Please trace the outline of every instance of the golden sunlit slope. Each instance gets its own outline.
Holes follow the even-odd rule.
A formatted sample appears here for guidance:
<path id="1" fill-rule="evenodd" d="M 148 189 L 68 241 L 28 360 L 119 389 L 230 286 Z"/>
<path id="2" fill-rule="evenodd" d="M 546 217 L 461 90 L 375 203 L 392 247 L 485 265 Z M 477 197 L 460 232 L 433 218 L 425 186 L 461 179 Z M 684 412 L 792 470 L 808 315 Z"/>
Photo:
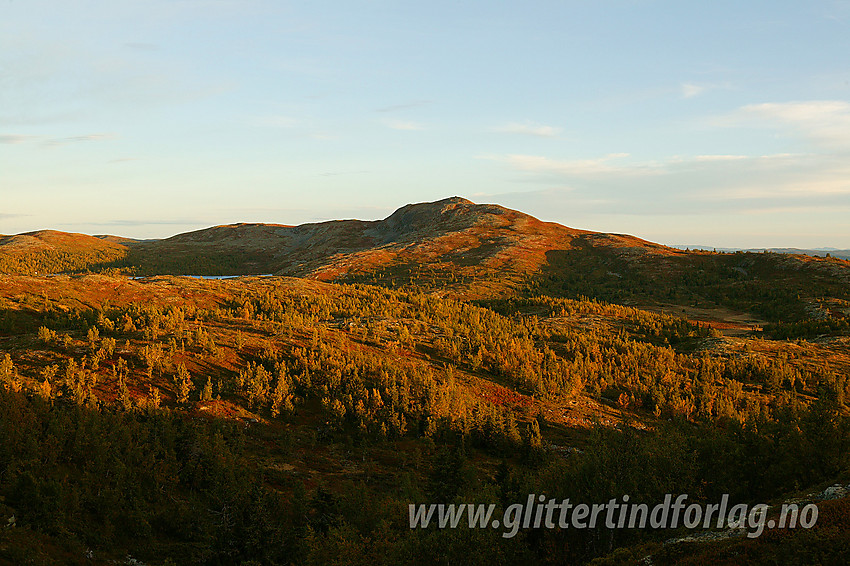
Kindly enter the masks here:
<path id="1" fill-rule="evenodd" d="M 0 243 L 0 257 L 10 264 L 3 272 L 30 273 L 36 271 L 19 265 L 26 257 L 44 253 L 60 254 L 70 265 L 45 266 L 42 271 L 71 271 L 103 267 L 110 259 L 112 267 L 135 267 L 138 274 L 253 274 L 268 273 L 312 277 L 327 280 L 346 275 L 365 275 L 380 269 L 392 269 L 408 274 L 425 270 L 449 273 L 454 279 L 523 276 L 533 273 L 552 260 L 546 254 L 599 248 L 610 249 L 617 257 L 638 258 L 646 256 L 685 256 L 685 252 L 625 235 L 596 233 L 541 221 L 529 215 L 493 204 L 476 204 L 458 196 L 434 202 L 405 205 L 385 219 L 377 221 L 341 220 L 295 226 L 276 224 L 231 224 L 185 233 L 161 240 L 136 241 L 113 236 L 98 237 L 52 231 L 45 231 L 4 237 Z"/>
<path id="2" fill-rule="evenodd" d="M 709 328 L 628 307 L 548 297 L 494 301 L 476 305 L 412 288 L 403 290 L 284 277 L 248 277 L 220 280 L 165 276 L 138 279 L 98 274 L 0 277 L 0 493 L 0 557 L 0 564 L 47 563 L 114 564 L 130 554 L 146 564 L 239 563 L 290 563 L 292 555 L 320 556 L 303 563 L 328 564 L 321 546 L 346 536 L 346 549 L 371 548 L 373 540 L 392 540 L 398 554 L 359 564 L 397 564 L 416 551 L 419 536 L 451 536 L 450 530 L 414 531 L 407 524 L 409 502 L 462 499 L 504 505 L 538 492 L 592 503 L 627 493 L 652 503 L 668 493 L 687 493 L 708 502 L 729 491 L 736 500 L 781 501 L 798 491 L 841 479 L 850 433 L 845 424 L 850 387 L 846 341 L 829 344 L 722 337 Z M 495 539 L 469 542 L 482 550 L 498 544 L 543 556 L 539 563 L 569 563 L 574 551 L 550 559 L 552 548 L 586 548 L 575 564 L 628 545 L 639 560 L 651 554 L 655 564 L 675 550 L 649 531 L 593 547 L 596 534 L 577 529 L 540 532 L 551 541 L 536 547 L 525 535 L 512 542 L 489 530 Z M 369 537 L 327 527 L 329 508 L 336 524 L 367 525 Z M 847 536 L 812 530 L 837 552 Z M 252 545 L 254 531 L 272 544 Z M 702 548 L 706 556 L 725 549 Z"/>
<path id="3" fill-rule="evenodd" d="M 83 234 L 45 230 L 9 236 L 0 236 L 0 273 L 32 274 L 82 270 L 102 266 L 120 261 L 127 256 L 127 249 L 125 245 L 116 241 Z"/>
<path id="4" fill-rule="evenodd" d="M 534 294 L 569 297 L 583 296 L 657 309 L 668 307 L 714 309 L 720 306 L 754 314 L 762 320 L 790 322 L 807 318 L 809 310 L 822 309 L 819 300 L 834 301 L 828 311 L 841 319 L 850 298 L 850 262 L 841 259 L 770 253 L 718 253 L 675 249 L 626 235 L 591 232 L 540 220 L 523 213 L 492 204 L 476 204 L 458 196 L 429 203 L 410 204 L 379 221 L 342 220 L 292 226 L 277 224 L 233 224 L 180 234 L 164 240 L 138 241 L 55 232 L 41 232 L 4 238 L 0 244 L 0 272 L 28 274 L 119 268 L 139 275 L 185 274 L 206 275 L 276 274 L 342 282 L 360 282 L 392 287 L 411 285 L 469 299 L 479 299 Z"/>
<path id="5" fill-rule="evenodd" d="M 343 278 L 397 278 L 405 283 L 415 279 L 442 284 L 489 280 L 515 283 L 546 265 L 548 252 L 593 247 L 615 248 L 621 253 L 636 255 L 686 253 L 628 236 L 593 233 L 539 220 L 529 215 L 496 205 L 476 204 L 458 196 L 435 202 L 406 205 L 381 221 L 343 220 L 296 226 L 265 224 L 238 224 L 211 228 L 134 246 L 131 260 L 138 264 L 140 273 L 269 273 L 311 277 L 327 280 Z"/>
<path id="6" fill-rule="evenodd" d="M 144 252 L 181 264 L 200 256 L 230 264 L 243 272 L 268 272 L 330 279 L 349 272 L 364 273 L 380 267 L 409 263 L 436 265 L 447 263 L 459 266 L 502 267 L 511 259 L 521 260 L 513 269 L 536 267 L 543 261 L 543 252 L 557 243 L 566 244 L 580 232 L 556 224 L 544 223 L 530 216 L 495 205 L 478 205 L 461 198 L 456 197 L 431 203 L 406 205 L 382 221 L 344 220 L 294 226 L 259 224 L 240 224 L 216 227 L 180 235 L 138 247 L 144 264 L 152 261 Z"/>

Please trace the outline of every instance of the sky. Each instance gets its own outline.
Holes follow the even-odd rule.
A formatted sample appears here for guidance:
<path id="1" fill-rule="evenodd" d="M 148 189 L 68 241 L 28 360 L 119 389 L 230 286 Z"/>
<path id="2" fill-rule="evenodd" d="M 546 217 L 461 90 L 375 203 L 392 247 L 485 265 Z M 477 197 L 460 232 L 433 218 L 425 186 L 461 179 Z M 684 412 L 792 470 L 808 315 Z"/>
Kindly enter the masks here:
<path id="1" fill-rule="evenodd" d="M 486 1 L 110 0 L 0 0 L 0 235 L 47 229 L 152 239 L 218 224 L 241 222 L 302 223 L 344 218 L 381 219 L 402 205 L 459 195 L 478 203 L 496 203 L 572 227 L 634 235 L 660 243 L 746 247 L 850 247 L 850 1 Z"/>

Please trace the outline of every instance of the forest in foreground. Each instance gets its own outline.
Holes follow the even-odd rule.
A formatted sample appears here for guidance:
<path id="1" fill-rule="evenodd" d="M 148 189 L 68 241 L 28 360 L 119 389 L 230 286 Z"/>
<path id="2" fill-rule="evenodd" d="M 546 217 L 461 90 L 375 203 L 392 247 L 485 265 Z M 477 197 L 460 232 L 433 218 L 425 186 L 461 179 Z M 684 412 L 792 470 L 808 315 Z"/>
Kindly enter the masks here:
<path id="1" fill-rule="evenodd" d="M 847 484 L 850 448 L 848 343 L 844 327 L 813 336 L 798 322 L 731 337 L 700 321 L 589 299 L 535 295 L 487 300 L 464 300 L 409 285 L 338 284 L 283 277 L 247 277 L 223 280 L 83 274 L 35 277 L 7 275 L 0 283 L 0 564 L 305 564 L 517 564 L 634 564 L 650 555 L 653 564 L 840 563 L 850 552 L 847 498 L 823 501 L 815 528 L 767 531 L 757 539 L 734 537 L 671 543 L 689 532 L 658 529 L 523 529 L 512 539 L 496 529 L 410 529 L 408 503 L 494 503 L 500 511 L 534 493 L 594 504 L 628 494 L 633 502 L 657 503 L 668 493 L 687 493 L 693 502 L 715 502 L 728 493 L 732 502 L 779 504 L 789 499 L 806 500 L 834 483 Z"/>

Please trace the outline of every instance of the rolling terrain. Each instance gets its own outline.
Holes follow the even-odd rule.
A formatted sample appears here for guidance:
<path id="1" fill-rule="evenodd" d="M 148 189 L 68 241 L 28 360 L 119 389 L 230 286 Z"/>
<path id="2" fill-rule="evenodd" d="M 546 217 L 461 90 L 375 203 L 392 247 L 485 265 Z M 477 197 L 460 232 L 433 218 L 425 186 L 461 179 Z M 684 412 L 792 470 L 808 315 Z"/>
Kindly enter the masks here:
<path id="1" fill-rule="evenodd" d="M 158 240 L 135 241 L 113 236 L 90 236 L 47 231 L 0 238 L 0 273 L 25 274 L 116 270 L 137 275 L 245 275 L 272 274 L 340 282 L 360 282 L 392 287 L 408 285 L 439 290 L 467 300 L 540 294 L 575 298 L 581 296 L 660 309 L 666 305 L 716 310 L 718 322 L 722 324 L 723 307 L 770 322 L 793 322 L 808 318 L 809 311 L 820 309 L 833 315 L 847 314 L 850 284 L 850 262 L 839 258 L 773 253 L 717 253 L 699 250 L 683 251 L 626 235 L 589 232 L 548 222 L 496 205 L 479 205 L 456 196 L 436 202 L 407 205 L 381 221 L 344 220 L 294 226 L 266 224 L 238 224 L 214 227 Z"/>
<path id="2" fill-rule="evenodd" d="M 350 220 L 298 226 L 235 224 L 148 242 L 46 231 L 0 238 L 0 560 L 0 564 L 346 564 L 446 563 L 535 564 L 741 563 L 840 563 L 847 555 L 849 498 L 826 495 L 831 484 L 850 485 L 850 350 L 848 261 L 766 253 L 684 252 L 632 237 L 570 229 L 500 207 L 455 198 L 403 207 L 383 221 Z M 493 503 L 500 509 L 538 493 L 594 504 L 629 494 L 635 502 L 659 503 L 667 493 L 688 493 L 693 501 L 716 502 L 725 493 L 735 502 L 817 501 L 823 516 L 812 530 L 776 529 L 755 540 L 721 529 L 695 533 L 686 530 L 522 529 L 516 538 L 504 538 L 498 529 L 409 529 L 407 504 L 431 502 Z M 180 275 L 244 275 L 233 279 L 205 280 Z"/>

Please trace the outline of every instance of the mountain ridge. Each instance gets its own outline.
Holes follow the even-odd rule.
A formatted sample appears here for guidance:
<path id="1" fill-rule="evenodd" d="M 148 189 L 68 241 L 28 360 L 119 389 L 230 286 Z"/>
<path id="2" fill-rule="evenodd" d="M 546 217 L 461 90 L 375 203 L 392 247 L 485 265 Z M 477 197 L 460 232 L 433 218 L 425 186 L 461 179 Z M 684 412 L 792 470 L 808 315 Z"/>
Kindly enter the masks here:
<path id="1" fill-rule="evenodd" d="M 423 238 L 434 239 L 447 233 L 468 231 L 474 228 L 502 230 L 512 233 L 539 236 L 572 238 L 582 237 L 592 244 L 618 248 L 638 248 L 660 253 L 677 255 L 689 253 L 681 249 L 653 242 L 629 234 L 597 232 L 568 227 L 558 223 L 542 221 L 528 214 L 496 204 L 477 204 L 465 198 L 455 196 L 432 202 L 415 203 L 402 206 L 382 220 L 342 219 L 296 225 L 269 223 L 240 222 L 215 226 L 177 234 L 167 238 L 142 240 L 113 235 L 91 235 L 50 230 L 41 230 L 8 236 L 0 235 L 0 253 L 11 251 L 10 247 L 26 248 L 28 243 L 36 247 L 56 247 L 83 244 L 94 247 L 99 242 L 136 247 L 165 247 L 174 244 L 218 244 L 246 249 L 266 247 L 266 238 L 276 238 L 284 249 L 303 245 L 316 246 L 321 238 L 343 250 L 361 249 L 367 247 L 380 247 L 389 244 L 407 244 Z"/>
<path id="2" fill-rule="evenodd" d="M 216 226 L 157 240 L 129 240 L 114 236 L 91 236 L 45 230 L 0 238 L 0 273 L 38 274 L 113 269 L 137 275 L 249 275 L 270 274 L 349 283 L 367 283 L 393 287 L 411 285 L 469 299 L 504 298 L 539 293 L 569 297 L 584 296 L 617 303 L 658 306 L 666 302 L 683 306 L 720 305 L 777 319 L 790 311 L 777 305 L 794 303 L 798 319 L 820 298 L 850 299 L 846 291 L 850 278 L 850 262 L 834 257 L 682 250 L 623 234 L 594 232 L 542 221 L 533 216 L 495 204 L 478 204 L 461 197 L 451 197 L 437 201 L 404 205 L 382 220 L 336 220 L 298 225 L 243 223 Z"/>

